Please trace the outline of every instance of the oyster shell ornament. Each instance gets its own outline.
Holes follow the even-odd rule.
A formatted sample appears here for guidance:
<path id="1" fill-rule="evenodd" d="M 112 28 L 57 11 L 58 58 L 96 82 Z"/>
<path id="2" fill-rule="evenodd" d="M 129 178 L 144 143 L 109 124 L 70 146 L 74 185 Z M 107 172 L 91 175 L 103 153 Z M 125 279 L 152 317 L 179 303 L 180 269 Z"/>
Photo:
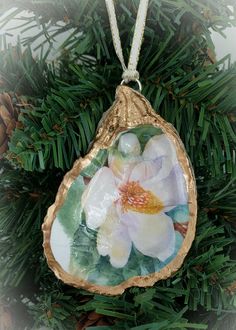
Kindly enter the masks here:
<path id="1" fill-rule="evenodd" d="M 126 86 L 118 86 L 115 102 L 105 114 L 98 128 L 96 137 L 88 154 L 75 162 L 73 168 L 66 174 L 57 194 L 55 202 L 49 209 L 43 225 L 44 241 L 44 249 L 48 264 L 58 278 L 67 284 L 101 294 L 119 295 L 127 288 L 133 286 L 145 287 L 153 285 L 156 281 L 168 278 L 178 270 L 190 248 L 195 235 L 197 208 L 195 179 L 191 165 L 179 136 L 174 127 L 156 114 L 147 100 L 138 92 Z"/>

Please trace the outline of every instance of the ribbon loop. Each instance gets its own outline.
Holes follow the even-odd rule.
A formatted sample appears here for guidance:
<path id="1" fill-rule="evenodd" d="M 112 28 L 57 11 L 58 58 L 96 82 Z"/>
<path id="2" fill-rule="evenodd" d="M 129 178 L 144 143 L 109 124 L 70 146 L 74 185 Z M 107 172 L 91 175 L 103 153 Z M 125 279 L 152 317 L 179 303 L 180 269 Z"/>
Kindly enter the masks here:
<path id="1" fill-rule="evenodd" d="M 127 83 L 130 81 L 139 81 L 139 72 L 137 71 L 137 67 L 141 46 L 145 25 L 149 0 L 140 0 L 136 21 L 135 26 L 133 39 L 130 54 L 129 60 L 128 67 L 126 67 L 124 60 L 117 22 L 115 11 L 114 2 L 113 0 L 105 0 L 106 5 L 112 34 L 113 44 L 117 55 L 121 63 L 123 70 L 122 79 L 122 83 Z M 141 84 L 138 85 L 141 86 Z"/>

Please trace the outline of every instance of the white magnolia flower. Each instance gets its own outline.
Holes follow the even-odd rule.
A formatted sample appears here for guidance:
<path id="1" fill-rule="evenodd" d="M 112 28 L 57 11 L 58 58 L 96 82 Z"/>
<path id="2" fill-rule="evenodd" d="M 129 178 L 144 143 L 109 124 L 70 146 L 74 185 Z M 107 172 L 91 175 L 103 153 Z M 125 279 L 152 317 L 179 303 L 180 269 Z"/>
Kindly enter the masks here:
<path id="1" fill-rule="evenodd" d="M 101 256 L 109 256 L 111 265 L 118 268 L 126 266 L 133 245 L 143 254 L 164 261 L 174 253 L 175 243 L 175 233 L 172 219 L 164 213 L 178 205 L 187 203 L 186 188 L 183 173 L 178 163 L 174 147 L 164 134 L 154 136 L 148 141 L 142 154 L 140 144 L 136 135 L 132 133 L 125 133 L 119 138 L 118 151 L 109 153 L 108 162 L 108 167 L 105 166 L 99 169 L 86 188 L 82 196 L 82 206 L 85 212 L 87 225 L 90 229 L 98 230 L 97 239 L 97 250 Z"/>

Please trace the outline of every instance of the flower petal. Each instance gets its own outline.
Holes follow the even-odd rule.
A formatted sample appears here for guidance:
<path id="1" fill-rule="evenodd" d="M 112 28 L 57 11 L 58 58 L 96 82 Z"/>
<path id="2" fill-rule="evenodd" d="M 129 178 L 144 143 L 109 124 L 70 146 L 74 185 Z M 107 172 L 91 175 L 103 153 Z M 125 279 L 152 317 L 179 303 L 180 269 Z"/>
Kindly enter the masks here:
<path id="1" fill-rule="evenodd" d="M 109 255 L 110 257 L 110 262 L 112 266 L 116 268 L 120 268 L 125 266 L 128 260 L 130 253 L 132 244 L 128 232 L 127 227 L 123 224 L 120 221 L 115 207 L 111 207 L 108 212 L 106 220 L 103 224 L 99 229 L 97 237 L 97 248 L 100 255 L 104 256 Z"/>
<path id="2" fill-rule="evenodd" d="M 137 163 L 140 162 L 142 158 L 140 154 L 141 152 L 141 147 L 138 139 L 136 135 L 132 133 L 125 133 L 120 136 L 117 149 L 111 149 L 108 156 L 108 164 L 112 171 L 115 176 L 116 181 L 119 185 L 119 183 L 127 181 L 129 177 L 132 170 Z"/>
<path id="3" fill-rule="evenodd" d="M 187 193 L 186 184 L 182 169 L 179 165 L 175 165 L 172 169 L 169 175 L 165 179 L 160 179 L 159 175 L 149 180 L 142 182 L 141 185 L 144 189 L 150 190 L 155 195 L 162 201 L 166 209 L 167 210 L 180 204 L 187 204 L 188 200 Z"/>
<path id="4" fill-rule="evenodd" d="M 95 175 L 89 183 L 84 192 L 82 196 L 81 203 L 86 215 L 86 220 L 87 226 L 91 229 L 95 229 L 101 225 L 106 219 L 107 212 L 111 205 L 119 196 L 118 190 L 117 190 L 113 174 L 111 170 L 107 167 L 102 167 Z"/>
<path id="5" fill-rule="evenodd" d="M 119 151 L 115 150 L 110 152 L 109 151 L 108 160 L 108 164 L 114 175 L 116 184 L 122 184 L 120 183 L 125 182 L 128 180 L 132 170 L 141 160 L 141 156 L 125 156 Z"/>
<path id="6" fill-rule="evenodd" d="M 124 133 L 126 134 L 122 134 L 119 139 L 118 150 L 123 153 L 130 156 L 139 156 L 141 152 L 141 148 L 140 143 L 137 137 L 134 133 Z"/>
<path id="7" fill-rule="evenodd" d="M 161 157 L 162 161 L 161 167 L 159 173 L 159 177 L 164 178 L 169 175 L 170 172 L 173 166 L 178 162 L 175 148 L 172 142 L 168 138 L 165 134 L 160 134 L 162 135 L 157 135 L 151 138 L 146 145 L 142 156 L 144 160 L 148 160 L 151 161 Z"/>
<path id="8" fill-rule="evenodd" d="M 130 181 L 135 181 L 142 182 L 153 178 L 154 177 L 155 177 L 160 174 L 159 173 L 161 169 L 162 163 L 162 158 L 159 158 L 155 160 L 146 161 L 144 160 L 138 163 L 133 169 L 130 175 L 129 180 Z"/>
<path id="9" fill-rule="evenodd" d="M 128 227 L 129 234 L 136 248 L 143 254 L 151 257 L 161 259 L 159 260 L 164 261 L 174 253 L 175 245 L 175 233 L 173 223 L 170 217 L 169 217 L 163 213 L 153 215 L 149 215 L 133 212 L 128 212 L 123 215 L 122 220 Z"/>
<path id="10" fill-rule="evenodd" d="M 175 163 L 177 158 L 176 151 L 174 146 L 170 139 L 168 138 L 166 134 L 162 134 L 160 135 L 156 135 L 151 138 L 150 139 L 147 143 L 143 152 L 143 158 L 146 160 L 153 160 L 159 157 L 163 156 L 167 156 L 168 158 L 172 158 L 173 163 Z"/>

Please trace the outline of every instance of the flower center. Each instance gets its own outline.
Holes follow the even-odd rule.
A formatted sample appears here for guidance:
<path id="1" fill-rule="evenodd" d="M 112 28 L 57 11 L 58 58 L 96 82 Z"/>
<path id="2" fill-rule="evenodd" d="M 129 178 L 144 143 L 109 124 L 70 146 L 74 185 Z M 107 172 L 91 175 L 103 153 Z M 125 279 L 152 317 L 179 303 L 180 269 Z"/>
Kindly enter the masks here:
<path id="1" fill-rule="evenodd" d="M 121 197 L 120 201 L 121 201 L 123 211 L 125 212 L 129 210 L 142 213 L 149 214 L 155 214 L 160 212 L 163 210 L 164 206 L 161 200 L 157 197 L 150 191 L 145 189 L 140 186 L 139 182 L 131 181 L 126 183 L 119 187 L 119 192 Z"/>

